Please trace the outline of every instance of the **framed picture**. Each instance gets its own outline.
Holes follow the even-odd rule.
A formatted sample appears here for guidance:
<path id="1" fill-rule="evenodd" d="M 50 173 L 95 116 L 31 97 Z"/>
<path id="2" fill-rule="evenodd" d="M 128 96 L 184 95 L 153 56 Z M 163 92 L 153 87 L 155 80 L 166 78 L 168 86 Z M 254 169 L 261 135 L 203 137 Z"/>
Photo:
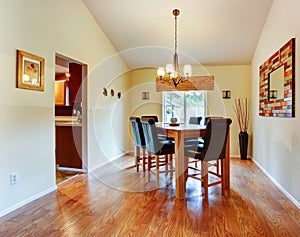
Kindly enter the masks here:
<path id="1" fill-rule="evenodd" d="M 259 116 L 276 117 L 295 117 L 295 72 L 296 52 L 295 45 L 296 39 L 292 38 L 286 43 L 269 58 L 259 67 L 259 75 L 260 79 L 259 84 Z"/>
<path id="2" fill-rule="evenodd" d="M 32 90 L 44 91 L 44 58 L 35 55 L 19 50 L 17 50 L 17 88 L 27 89 Z"/>
<path id="3" fill-rule="evenodd" d="M 149 92 L 142 92 L 142 100 L 149 100 Z"/>

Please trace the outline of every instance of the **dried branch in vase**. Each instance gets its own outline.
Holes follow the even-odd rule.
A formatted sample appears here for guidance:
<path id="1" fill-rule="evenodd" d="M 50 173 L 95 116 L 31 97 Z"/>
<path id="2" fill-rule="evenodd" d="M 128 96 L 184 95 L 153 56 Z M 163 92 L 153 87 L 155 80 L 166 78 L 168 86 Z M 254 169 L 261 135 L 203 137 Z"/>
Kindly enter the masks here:
<path id="1" fill-rule="evenodd" d="M 249 118 L 250 102 L 247 98 L 243 99 L 237 98 L 239 99 L 235 99 L 234 104 L 234 110 L 236 114 L 239 126 L 241 132 L 247 132 L 249 123 Z"/>

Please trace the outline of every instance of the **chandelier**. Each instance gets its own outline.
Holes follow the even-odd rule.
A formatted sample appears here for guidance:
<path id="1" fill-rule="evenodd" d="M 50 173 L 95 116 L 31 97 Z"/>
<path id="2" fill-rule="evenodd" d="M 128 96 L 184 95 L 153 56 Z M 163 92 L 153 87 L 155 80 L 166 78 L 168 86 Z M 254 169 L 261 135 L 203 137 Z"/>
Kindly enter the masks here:
<path id="1" fill-rule="evenodd" d="M 176 87 L 178 86 L 180 82 L 184 81 L 189 80 L 192 75 L 192 70 L 191 65 L 184 65 L 183 68 L 183 74 L 184 75 L 180 74 L 177 50 L 177 16 L 179 16 L 180 12 L 178 9 L 174 9 L 173 12 L 172 12 L 175 18 L 175 40 L 174 49 L 175 47 L 173 58 L 173 63 L 171 64 L 167 64 L 165 68 L 163 67 L 159 67 L 157 71 L 157 73 L 158 77 L 162 80 L 171 81 L 173 81 L 174 86 Z M 167 74 L 167 76 L 164 75 Z"/>

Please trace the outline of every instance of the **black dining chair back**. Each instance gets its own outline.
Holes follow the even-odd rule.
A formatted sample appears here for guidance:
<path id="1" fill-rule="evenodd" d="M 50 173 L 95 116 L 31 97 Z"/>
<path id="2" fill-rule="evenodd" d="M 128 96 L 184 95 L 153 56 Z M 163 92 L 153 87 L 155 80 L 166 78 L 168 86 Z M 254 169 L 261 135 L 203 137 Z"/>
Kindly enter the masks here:
<path id="1" fill-rule="evenodd" d="M 197 117 L 192 116 L 191 118 L 190 116 L 189 123 L 190 124 L 196 124 L 200 125 L 202 118 L 201 116 Z"/>
<path id="2" fill-rule="evenodd" d="M 204 125 L 208 125 L 206 124 L 208 123 L 209 119 L 214 118 L 224 118 L 221 116 L 208 116 L 206 117 L 205 117 L 204 121 Z"/>
<path id="3" fill-rule="evenodd" d="M 142 125 L 139 117 L 130 117 L 130 121 L 132 126 L 132 131 L 133 133 L 135 146 L 144 147 L 145 147 L 146 144 L 145 141 Z"/>
<path id="4" fill-rule="evenodd" d="M 132 126 L 132 130 L 134 138 L 135 150 L 135 165 L 138 173 L 139 169 L 140 164 L 141 165 L 143 166 L 143 170 L 145 173 L 146 169 L 146 144 L 142 126 L 141 122 L 139 117 L 130 117 L 130 121 Z M 142 152 L 142 156 L 141 154 Z"/>
<path id="5" fill-rule="evenodd" d="M 203 140 L 197 137 L 193 138 L 191 138 L 185 139 L 185 144 L 197 144 L 204 141 L 201 141 Z M 191 118 L 190 116 L 189 123 L 190 124 L 200 125 L 202 118 L 201 116 L 197 117 L 192 116 Z"/>
<path id="6" fill-rule="evenodd" d="M 143 115 L 145 116 L 141 116 L 142 121 L 143 120 L 147 120 L 152 119 L 155 121 L 153 122 L 158 122 L 158 116 L 154 115 Z"/>
<path id="7" fill-rule="evenodd" d="M 146 147 L 147 151 L 157 155 L 169 154 L 173 154 L 175 150 L 174 147 L 174 142 L 166 139 L 166 140 L 161 139 L 157 130 L 157 128 L 153 119 L 146 120 L 142 119 L 141 121 L 143 129 L 144 135 L 145 135 Z"/>
<path id="8" fill-rule="evenodd" d="M 207 125 L 206 133 L 205 137 L 204 148 L 202 152 L 203 160 L 208 162 L 209 161 L 217 160 L 217 159 L 221 158 L 221 159 L 225 158 L 225 153 L 229 127 L 232 122 L 233 121 L 229 118 L 210 118 Z"/>
<path id="9" fill-rule="evenodd" d="M 210 118 L 208 122 L 206 129 L 206 133 L 204 143 L 195 147 L 195 144 L 190 144 L 188 143 L 185 147 L 185 156 L 190 157 L 201 160 L 208 161 L 218 160 L 220 158 L 224 158 L 225 156 L 226 145 L 229 128 L 232 121 L 230 118 Z"/>
<path id="10" fill-rule="evenodd" d="M 143 115 L 145 116 L 141 116 L 142 121 L 143 120 L 147 120 L 152 119 L 155 121 L 153 122 L 158 122 L 158 116 L 154 115 Z M 158 135 L 160 139 L 169 140 L 174 141 L 174 138 L 170 137 L 167 137 L 166 134 L 159 133 Z"/>
<path id="11" fill-rule="evenodd" d="M 155 119 L 154 121 L 151 117 L 150 119 L 144 119 L 141 121 L 143 129 L 145 135 L 146 147 L 147 151 L 151 152 L 151 153 L 155 154 L 159 151 L 161 147 L 160 146 L 157 130 L 155 123 Z"/>

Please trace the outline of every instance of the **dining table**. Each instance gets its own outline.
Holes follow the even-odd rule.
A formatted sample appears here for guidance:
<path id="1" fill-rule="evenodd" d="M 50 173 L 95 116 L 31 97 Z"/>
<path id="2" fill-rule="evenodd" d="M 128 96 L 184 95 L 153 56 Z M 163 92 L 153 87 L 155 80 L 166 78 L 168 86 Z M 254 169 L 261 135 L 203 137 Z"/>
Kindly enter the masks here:
<path id="1" fill-rule="evenodd" d="M 187 160 L 184 155 L 184 139 L 189 138 L 204 137 L 206 132 L 206 125 L 186 124 L 187 123 L 172 124 L 168 123 L 158 122 L 156 125 L 157 129 L 164 133 L 169 137 L 173 137 L 175 144 L 175 178 L 176 198 L 180 200 L 186 199 L 185 198 L 186 184 L 186 180 L 185 173 L 187 166 Z M 224 172 L 224 176 L 225 192 L 228 192 L 230 188 L 230 133 L 229 131 L 226 147 L 226 155 L 224 164 L 225 164 Z"/>

